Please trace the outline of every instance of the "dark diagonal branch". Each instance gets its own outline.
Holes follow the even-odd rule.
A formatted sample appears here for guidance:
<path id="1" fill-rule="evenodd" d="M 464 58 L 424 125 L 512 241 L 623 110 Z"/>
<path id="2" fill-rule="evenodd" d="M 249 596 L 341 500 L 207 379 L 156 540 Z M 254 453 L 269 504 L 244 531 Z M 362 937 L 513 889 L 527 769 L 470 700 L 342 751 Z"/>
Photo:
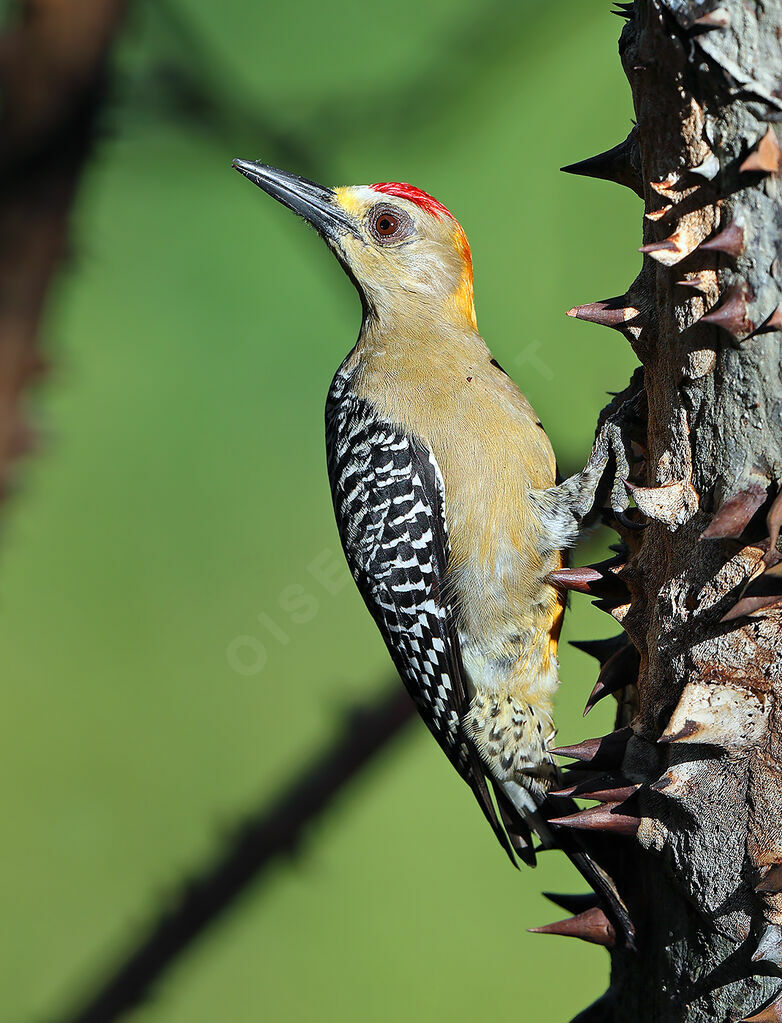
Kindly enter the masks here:
<path id="1" fill-rule="evenodd" d="M 415 714 L 414 705 L 401 685 L 395 681 L 390 693 L 385 693 L 373 705 L 350 714 L 339 737 L 330 748 L 314 761 L 270 805 L 248 819 L 216 862 L 210 864 L 184 888 L 179 903 L 156 919 L 100 987 L 78 1009 L 56 1017 L 57 1023 L 110 1023 L 139 1005 L 148 996 L 155 982 L 185 954 L 202 934 L 238 902 L 252 884 L 258 882 L 280 855 L 289 855 L 302 844 L 311 825 L 325 812 L 358 774 L 383 750 Z"/>

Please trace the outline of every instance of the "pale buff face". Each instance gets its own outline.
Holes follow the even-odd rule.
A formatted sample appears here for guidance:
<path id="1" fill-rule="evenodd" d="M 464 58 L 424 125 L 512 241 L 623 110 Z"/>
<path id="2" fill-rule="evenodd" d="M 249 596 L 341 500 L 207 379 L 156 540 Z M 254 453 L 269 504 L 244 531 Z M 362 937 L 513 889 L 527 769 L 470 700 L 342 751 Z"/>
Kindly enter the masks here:
<path id="1" fill-rule="evenodd" d="M 414 323 L 421 331 L 427 322 L 443 330 L 475 331 L 472 264 L 469 245 L 461 226 L 437 200 L 409 184 L 396 183 L 328 188 L 293 173 L 252 161 L 234 160 L 235 169 L 315 227 L 335 253 L 361 291 L 370 318 L 392 330 Z"/>
<path id="2" fill-rule="evenodd" d="M 348 186 L 334 189 L 334 201 L 355 224 L 355 233 L 346 232 L 327 238 L 328 242 L 359 285 L 372 312 L 380 316 L 404 313 L 414 316 L 417 309 L 435 311 L 455 322 L 466 320 L 474 326 L 475 320 L 473 301 L 472 266 L 468 242 L 460 225 L 445 211 L 431 211 L 405 198 L 379 192 L 371 186 Z"/>

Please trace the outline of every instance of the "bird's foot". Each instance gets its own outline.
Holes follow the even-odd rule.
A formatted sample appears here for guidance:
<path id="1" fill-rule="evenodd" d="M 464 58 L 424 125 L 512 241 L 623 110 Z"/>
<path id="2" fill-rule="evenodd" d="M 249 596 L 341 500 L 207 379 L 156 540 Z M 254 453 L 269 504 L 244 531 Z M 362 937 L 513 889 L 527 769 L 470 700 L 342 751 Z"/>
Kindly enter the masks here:
<path id="1" fill-rule="evenodd" d="M 628 528 L 638 528 L 638 523 L 626 516 L 629 500 L 626 483 L 630 474 L 628 446 L 625 436 L 626 426 L 639 415 L 641 394 L 637 394 L 622 403 L 617 410 L 607 417 L 600 428 L 588 460 L 584 468 L 555 487 L 534 493 L 548 537 L 553 542 L 553 549 L 569 546 L 575 542 L 585 519 L 595 506 L 599 487 L 609 465 L 613 459 L 613 473 L 610 490 L 609 504 L 617 520 Z"/>

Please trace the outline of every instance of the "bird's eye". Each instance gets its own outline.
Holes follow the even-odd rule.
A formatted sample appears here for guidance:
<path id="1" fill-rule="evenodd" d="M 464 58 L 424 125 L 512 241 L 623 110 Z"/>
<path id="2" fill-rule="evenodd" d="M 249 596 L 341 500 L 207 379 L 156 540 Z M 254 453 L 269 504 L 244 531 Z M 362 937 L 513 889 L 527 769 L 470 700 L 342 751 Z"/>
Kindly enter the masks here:
<path id="1" fill-rule="evenodd" d="M 376 218 L 375 223 L 375 227 L 378 234 L 386 237 L 394 234 L 398 230 L 399 222 L 395 216 L 387 213 L 383 213 Z"/>
<path id="2" fill-rule="evenodd" d="M 396 243 L 403 240 L 413 233 L 413 221 L 406 212 L 384 204 L 373 208 L 370 212 L 368 218 L 369 232 L 378 243 L 387 245 Z"/>

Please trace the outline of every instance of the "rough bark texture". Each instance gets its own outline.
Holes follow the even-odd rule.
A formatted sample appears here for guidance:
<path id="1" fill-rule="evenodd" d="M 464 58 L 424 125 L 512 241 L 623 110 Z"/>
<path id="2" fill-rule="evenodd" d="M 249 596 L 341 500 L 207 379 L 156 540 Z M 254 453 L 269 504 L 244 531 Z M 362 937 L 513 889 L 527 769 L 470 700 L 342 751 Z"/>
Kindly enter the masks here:
<path id="1" fill-rule="evenodd" d="M 721 0 L 721 4 L 672 0 L 638 0 L 620 6 L 628 19 L 619 42 L 623 66 L 632 86 L 637 122 L 628 142 L 600 163 L 570 168 L 632 186 L 645 200 L 643 269 L 623 298 L 572 313 L 622 329 L 643 364 L 649 423 L 633 495 L 649 526 L 642 532 L 624 532 L 630 555 L 618 573 L 629 588 L 629 601 L 608 604 L 638 652 L 637 684 L 620 691 L 619 725 L 631 724 L 632 736 L 614 765 L 621 785 L 641 785 L 620 808 L 640 819 L 636 838 L 615 837 L 623 852 L 610 867 L 635 924 L 637 951 L 614 950 L 609 994 L 578 1019 L 600 1021 L 737 1021 L 763 1010 L 758 1019 L 782 1021 L 782 587 L 774 524 L 782 502 L 773 505 L 782 475 L 782 181 L 778 123 L 782 117 L 782 0 Z"/>

